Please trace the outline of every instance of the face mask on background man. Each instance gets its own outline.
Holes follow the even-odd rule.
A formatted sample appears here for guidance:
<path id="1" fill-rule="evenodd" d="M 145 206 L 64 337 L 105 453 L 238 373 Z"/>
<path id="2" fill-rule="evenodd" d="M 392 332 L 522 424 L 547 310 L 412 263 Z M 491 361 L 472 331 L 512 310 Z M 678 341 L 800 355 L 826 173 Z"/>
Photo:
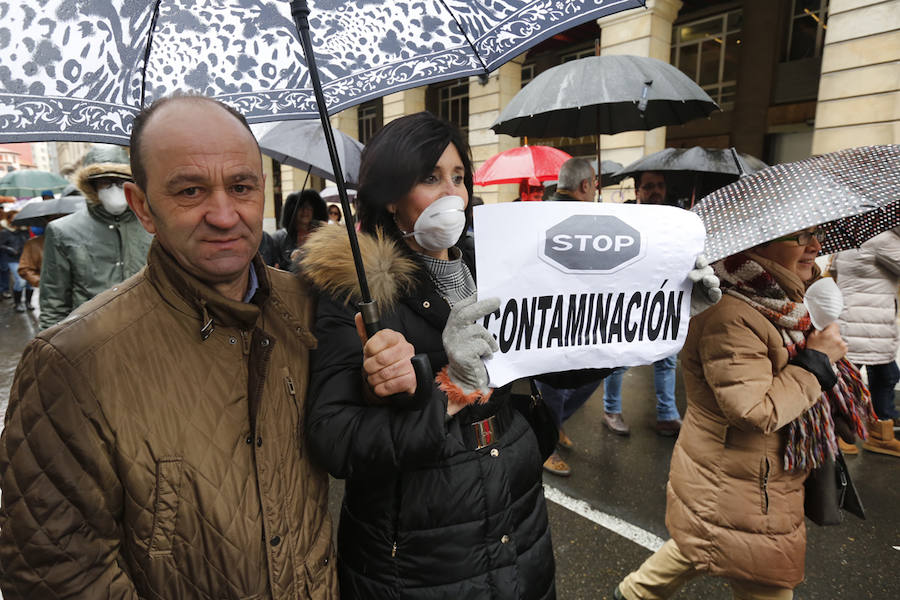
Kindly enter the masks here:
<path id="1" fill-rule="evenodd" d="M 121 215 L 128 207 L 122 183 L 115 183 L 106 185 L 98 188 L 97 192 L 100 202 L 106 211 L 113 215 Z"/>

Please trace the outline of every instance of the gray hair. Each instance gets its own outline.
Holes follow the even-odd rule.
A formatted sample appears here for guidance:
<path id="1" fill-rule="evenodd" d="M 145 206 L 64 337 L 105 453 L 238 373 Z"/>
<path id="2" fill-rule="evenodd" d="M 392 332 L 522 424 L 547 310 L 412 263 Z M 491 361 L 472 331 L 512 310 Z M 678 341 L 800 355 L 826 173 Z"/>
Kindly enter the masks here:
<path id="1" fill-rule="evenodd" d="M 571 158 L 562 165 L 559 172 L 557 189 L 566 190 L 577 190 L 583 180 L 592 180 L 594 174 L 592 166 L 586 159 L 580 158 Z"/>

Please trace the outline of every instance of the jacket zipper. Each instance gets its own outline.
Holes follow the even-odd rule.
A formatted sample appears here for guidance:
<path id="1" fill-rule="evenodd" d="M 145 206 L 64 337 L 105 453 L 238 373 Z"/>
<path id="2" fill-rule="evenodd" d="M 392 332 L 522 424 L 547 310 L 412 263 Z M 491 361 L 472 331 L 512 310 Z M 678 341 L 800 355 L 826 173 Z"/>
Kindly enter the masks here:
<path id="1" fill-rule="evenodd" d="M 398 534 L 401 504 L 402 484 L 402 477 L 399 474 L 395 486 L 395 510 L 393 522 L 393 531 L 391 553 L 391 558 L 396 558 L 398 551 Z"/>
<path id="2" fill-rule="evenodd" d="M 765 468 L 762 479 L 761 484 L 761 489 L 763 497 L 762 499 L 763 501 L 763 514 L 768 514 L 769 504 L 769 500 L 767 488 L 767 485 L 770 468 L 769 458 L 765 456 L 764 460 Z"/>
<path id="3" fill-rule="evenodd" d="M 297 439 L 297 445 L 299 457 L 302 459 L 303 453 L 302 443 L 304 430 L 304 415 L 297 400 L 296 389 L 290 375 L 284 377 L 287 392 L 294 402 L 294 405 L 298 412 Z"/>

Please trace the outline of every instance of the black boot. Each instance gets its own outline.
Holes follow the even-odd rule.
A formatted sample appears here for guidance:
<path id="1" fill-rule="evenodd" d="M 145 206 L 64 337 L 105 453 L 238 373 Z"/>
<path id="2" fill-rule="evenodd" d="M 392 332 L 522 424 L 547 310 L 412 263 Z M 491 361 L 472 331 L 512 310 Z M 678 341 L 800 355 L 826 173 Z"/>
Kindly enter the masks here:
<path id="1" fill-rule="evenodd" d="M 25 307 L 22 301 L 22 291 L 15 291 L 14 289 L 13 295 L 14 303 L 16 312 L 25 312 Z"/>
<path id="2" fill-rule="evenodd" d="M 25 289 L 25 306 L 28 311 L 33 311 L 35 308 L 32 303 L 33 294 L 34 290 L 30 287 Z"/>

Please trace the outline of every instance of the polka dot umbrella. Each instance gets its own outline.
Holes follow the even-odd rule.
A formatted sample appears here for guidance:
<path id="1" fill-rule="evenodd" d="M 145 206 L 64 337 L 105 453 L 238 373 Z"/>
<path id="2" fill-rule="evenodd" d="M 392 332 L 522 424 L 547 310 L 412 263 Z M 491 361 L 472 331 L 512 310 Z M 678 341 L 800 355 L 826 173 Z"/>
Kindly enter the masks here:
<path id="1" fill-rule="evenodd" d="M 692 209 L 704 222 L 707 232 L 705 253 L 711 262 L 803 229 L 819 225 L 827 232 L 821 253 L 826 254 L 857 247 L 875 235 L 900 224 L 900 145 L 884 145 L 848 149 L 795 162 L 776 165 L 747 176 L 705 197 Z"/>

